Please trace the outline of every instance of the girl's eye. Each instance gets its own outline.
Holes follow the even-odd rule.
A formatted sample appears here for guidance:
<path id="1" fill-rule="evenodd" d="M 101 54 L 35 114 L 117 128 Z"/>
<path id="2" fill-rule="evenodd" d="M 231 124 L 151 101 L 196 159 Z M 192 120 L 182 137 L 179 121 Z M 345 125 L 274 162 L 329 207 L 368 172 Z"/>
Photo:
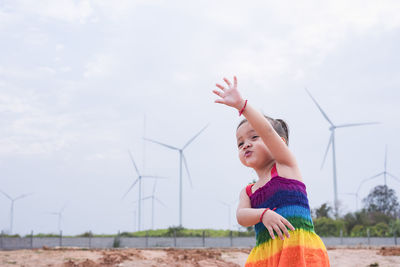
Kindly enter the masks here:
<path id="1" fill-rule="evenodd" d="M 239 143 L 238 145 L 239 149 L 243 144 L 244 143 Z"/>
<path id="2" fill-rule="evenodd" d="M 254 139 L 258 138 L 258 136 L 253 136 L 252 139 Z"/>

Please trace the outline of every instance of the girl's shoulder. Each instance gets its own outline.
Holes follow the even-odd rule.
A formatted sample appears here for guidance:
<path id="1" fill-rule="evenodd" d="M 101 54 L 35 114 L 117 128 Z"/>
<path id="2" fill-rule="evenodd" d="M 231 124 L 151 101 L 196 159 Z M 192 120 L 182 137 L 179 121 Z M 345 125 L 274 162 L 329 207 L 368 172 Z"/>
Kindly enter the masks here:
<path id="1" fill-rule="evenodd" d="M 282 178 L 286 178 L 290 180 L 296 180 L 300 182 L 303 182 L 302 176 L 298 166 L 289 166 L 282 164 L 276 163 L 273 168 L 274 174 L 270 176 L 273 177 L 278 176 Z"/>
<path id="2" fill-rule="evenodd" d="M 252 188 L 255 183 L 250 183 L 252 184 L 248 184 L 246 187 L 246 192 L 249 197 L 252 195 Z"/>

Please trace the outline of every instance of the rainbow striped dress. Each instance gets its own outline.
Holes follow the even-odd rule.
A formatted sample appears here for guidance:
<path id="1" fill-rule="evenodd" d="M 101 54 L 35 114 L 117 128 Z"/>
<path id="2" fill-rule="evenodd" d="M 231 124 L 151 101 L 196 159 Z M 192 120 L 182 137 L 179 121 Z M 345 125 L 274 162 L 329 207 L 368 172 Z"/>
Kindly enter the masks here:
<path id="1" fill-rule="evenodd" d="M 271 180 L 261 187 L 252 193 L 251 188 L 253 184 L 247 186 L 246 191 L 250 198 L 252 208 L 276 208 L 276 212 L 285 218 L 294 226 L 295 230 L 289 230 L 290 238 L 285 237 L 282 241 L 275 233 L 275 239 L 272 239 L 268 231 L 262 222 L 255 225 L 256 239 L 256 245 L 250 253 L 246 262 L 245 267 L 274 266 L 284 267 L 291 266 L 295 267 L 312 266 L 319 267 L 330 266 L 327 252 L 325 246 L 319 236 L 314 232 L 314 228 L 310 212 L 305 185 L 301 181 L 278 176 L 275 164 L 271 171 Z"/>

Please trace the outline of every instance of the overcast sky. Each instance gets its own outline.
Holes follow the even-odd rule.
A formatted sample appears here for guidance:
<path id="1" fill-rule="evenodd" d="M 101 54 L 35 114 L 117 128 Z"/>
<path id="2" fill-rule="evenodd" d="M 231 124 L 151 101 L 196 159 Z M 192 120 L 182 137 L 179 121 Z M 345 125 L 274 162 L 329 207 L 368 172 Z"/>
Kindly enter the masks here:
<path id="1" fill-rule="evenodd" d="M 214 84 L 237 74 L 240 92 L 254 106 L 267 115 L 286 120 L 290 128 L 290 147 L 296 156 L 307 188 L 310 206 L 314 208 L 325 202 L 333 203 L 332 154 L 330 150 L 323 170 L 320 166 L 330 137 L 329 125 L 305 91 L 309 90 L 335 124 L 379 121 L 379 125 L 337 129 L 336 134 L 337 172 L 341 214 L 356 209 L 355 197 L 344 193 L 355 193 L 361 181 L 383 171 L 386 144 L 388 148 L 387 171 L 400 178 L 399 104 L 400 96 L 400 3 L 395 1 L 274 1 L 177 1 L 144 1 L 0 0 L 0 189 L 13 198 L 28 193 L 34 194 L 15 202 L 14 233 L 57 232 L 57 216 L 48 213 L 57 212 L 65 205 L 61 226 L 65 234 L 78 234 L 91 230 L 95 233 L 112 233 L 137 230 L 138 186 L 134 187 L 122 201 L 122 196 L 137 177 L 128 153 L 130 149 L 141 173 L 169 177 L 157 182 L 156 195 L 167 207 L 155 204 L 154 228 L 166 228 L 179 223 L 179 153 L 152 143 L 143 143 L 143 136 L 180 148 L 209 122 L 209 127 L 184 150 L 193 184 L 191 188 L 185 172 L 183 179 L 183 226 L 189 228 L 238 229 L 234 214 L 239 191 L 257 176 L 253 171 L 241 165 L 237 155 L 235 129 L 240 120 L 236 110 L 215 103 Z M 11 201 L 0 194 L 0 230 L 9 230 Z M 151 201 L 143 202 L 141 229 L 149 229 L 151 225 Z M 383 176 L 364 184 L 360 190 L 360 198 L 364 198 L 374 186 L 384 183 Z M 143 196 L 151 195 L 154 179 L 143 180 Z M 399 192 L 400 183 L 388 177 L 388 185 Z M 220 201 L 232 203 L 230 221 L 228 210 Z"/>

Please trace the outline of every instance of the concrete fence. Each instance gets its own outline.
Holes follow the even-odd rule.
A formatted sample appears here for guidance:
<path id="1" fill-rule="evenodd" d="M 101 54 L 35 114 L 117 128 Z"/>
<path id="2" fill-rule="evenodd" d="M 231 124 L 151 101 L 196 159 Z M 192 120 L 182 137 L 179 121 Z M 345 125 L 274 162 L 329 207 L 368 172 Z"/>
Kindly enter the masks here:
<path id="1" fill-rule="evenodd" d="M 156 248 L 160 247 L 195 248 L 207 247 L 208 248 L 250 248 L 255 246 L 255 237 L 162 237 L 73 237 L 64 237 L 60 235 L 60 237 L 25 237 L 21 238 L 17 237 L 0 237 L 0 250 L 32 249 L 46 247 L 68 247 L 91 248 Z M 327 247 L 336 246 L 394 246 L 398 244 L 400 239 L 391 237 L 387 238 L 369 237 L 350 238 L 346 237 L 325 237 L 321 239 Z"/>

